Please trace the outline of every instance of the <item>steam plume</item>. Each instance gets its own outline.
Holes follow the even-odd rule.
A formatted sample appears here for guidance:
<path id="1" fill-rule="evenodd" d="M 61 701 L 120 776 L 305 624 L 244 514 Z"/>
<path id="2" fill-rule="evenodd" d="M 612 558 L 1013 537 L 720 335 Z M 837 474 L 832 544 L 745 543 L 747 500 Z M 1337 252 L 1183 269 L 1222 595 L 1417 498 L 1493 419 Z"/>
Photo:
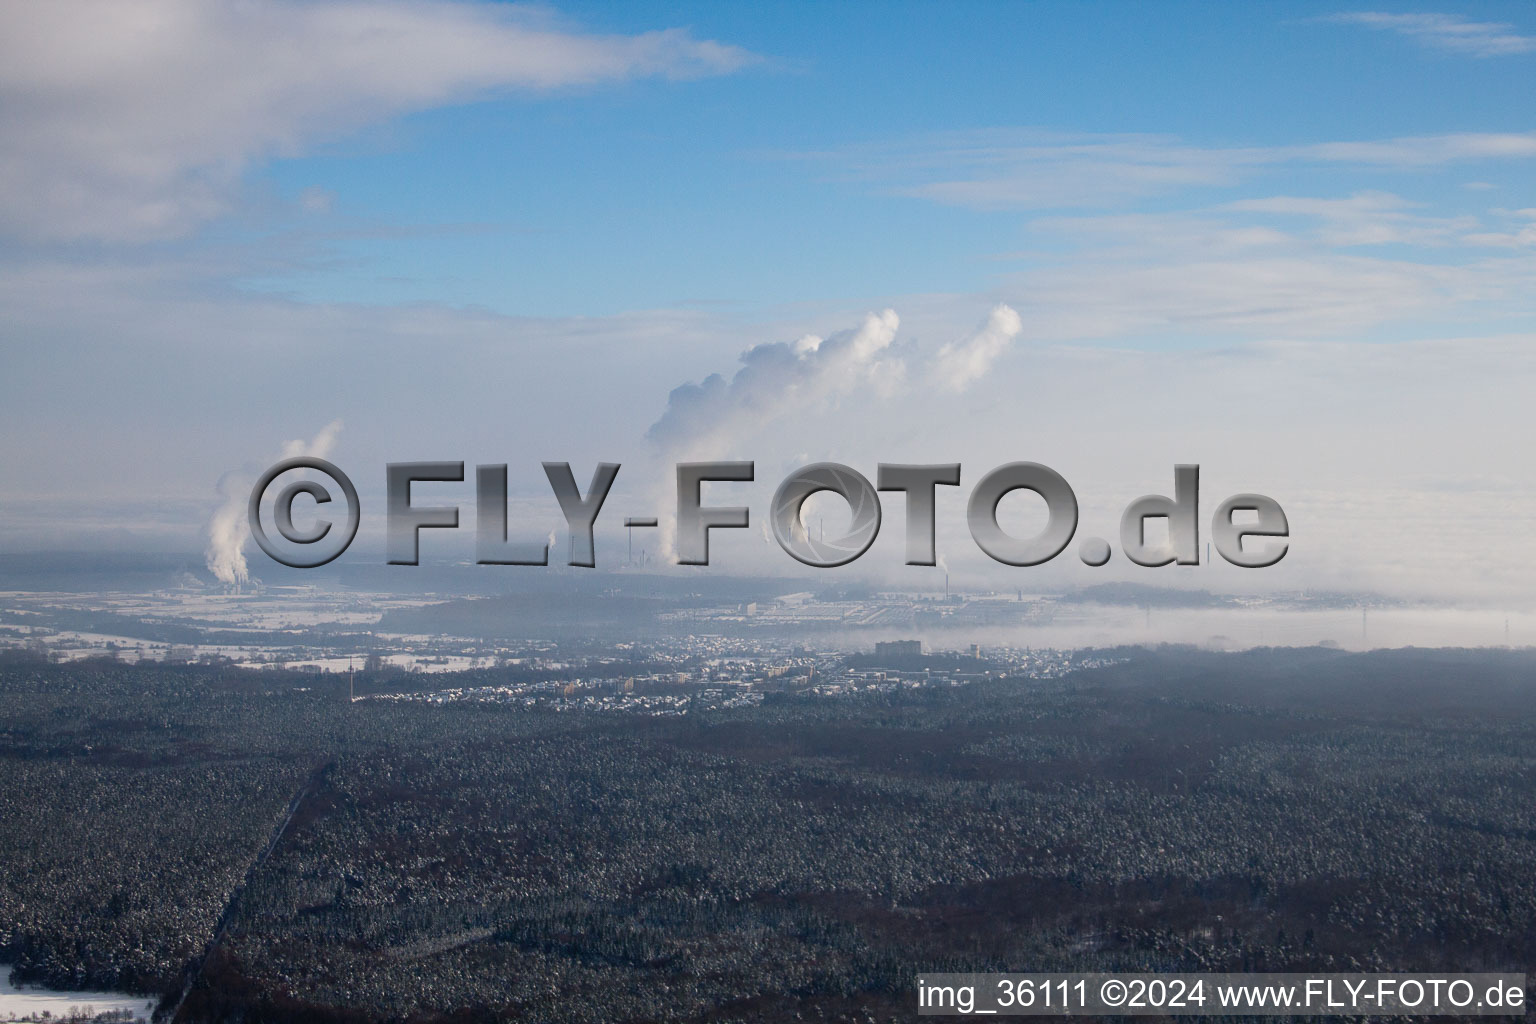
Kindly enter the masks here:
<path id="1" fill-rule="evenodd" d="M 726 457 L 748 434 L 861 387 L 889 390 L 900 380 L 905 368 L 899 359 L 886 356 L 900 323 L 895 311 L 867 314 L 859 327 L 824 338 L 808 334 L 791 343 L 776 342 L 757 345 L 740 356 L 743 365 L 729 382 L 720 374 L 712 374 L 699 383 L 688 383 L 672 390 L 665 413 L 649 428 L 648 437 L 659 444 L 670 461 L 687 461 L 707 457 Z M 661 551 L 674 553 L 675 516 L 661 516 Z M 658 507 L 669 507 L 669 491 L 659 495 Z"/>
<path id="2" fill-rule="evenodd" d="M 747 350 L 740 358 L 743 366 L 729 379 L 714 373 L 697 383 L 687 383 L 671 391 L 665 412 L 651 427 L 647 436 L 659 445 L 663 457 L 674 462 L 731 457 L 745 439 L 776 424 L 799 417 L 853 392 L 872 390 L 883 397 L 900 390 L 906 370 L 901 359 L 888 353 L 901 320 L 892 309 L 867 314 L 859 327 L 824 338 L 809 333 L 790 343 L 766 343 Z M 1022 329 L 1022 319 L 1013 308 L 999 303 L 972 336 L 944 346 L 926 368 L 947 389 L 958 393 L 985 375 Z M 674 552 L 675 518 L 663 513 L 660 522 L 662 551 Z M 673 500 L 669 490 L 658 492 L 657 508 L 667 509 Z"/>
<path id="3" fill-rule="evenodd" d="M 254 479 L 246 473 L 232 472 L 224 475 L 219 482 L 221 503 L 209 522 L 206 555 L 207 568 L 223 584 L 244 583 L 250 577 L 244 550 L 249 534 L 247 519 L 247 504 Z M 332 449 L 343 422 L 339 419 L 327 424 L 311 441 L 294 440 L 283 443 L 279 458 L 271 461 L 299 456 L 326 457 Z"/>
<path id="4" fill-rule="evenodd" d="M 1022 330 L 1022 321 L 1018 313 L 1007 305 L 999 304 L 992 310 L 983 326 L 973 335 L 964 341 L 945 345 L 938 354 L 936 369 L 945 386 L 952 391 L 962 391 L 972 382 L 986 374 L 994 362 Z"/>
<path id="5" fill-rule="evenodd" d="M 721 374 L 712 374 L 699 383 L 687 383 L 673 390 L 665 412 L 647 434 L 674 455 L 695 451 L 720 454 L 739 441 L 747 425 L 757 429 L 790 413 L 868 383 L 899 377 L 903 369 L 899 360 L 881 357 L 894 339 L 900 319 L 892 309 L 868 314 L 860 326 L 824 339 L 809 334 L 790 344 L 777 342 L 754 346 L 741 356 L 742 367 L 728 383 Z"/>

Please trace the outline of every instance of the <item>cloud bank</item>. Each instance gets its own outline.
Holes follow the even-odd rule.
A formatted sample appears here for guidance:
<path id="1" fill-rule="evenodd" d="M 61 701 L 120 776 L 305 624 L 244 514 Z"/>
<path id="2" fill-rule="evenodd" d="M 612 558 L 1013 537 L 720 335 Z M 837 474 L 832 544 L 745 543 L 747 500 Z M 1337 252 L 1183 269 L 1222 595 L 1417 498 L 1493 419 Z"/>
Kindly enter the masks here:
<path id="1" fill-rule="evenodd" d="M 513 90 L 539 91 L 649 77 L 688 78 L 732 72 L 754 60 L 741 49 L 670 29 L 629 36 L 581 34 L 524 7 L 416 0 L 216 3 L 197 0 L 54 0 L 0 6 L 0 231 L 37 239 L 149 240 L 180 236 L 229 210 L 243 172 L 255 162 L 276 155 L 294 155 L 320 140 L 407 113 Z"/>

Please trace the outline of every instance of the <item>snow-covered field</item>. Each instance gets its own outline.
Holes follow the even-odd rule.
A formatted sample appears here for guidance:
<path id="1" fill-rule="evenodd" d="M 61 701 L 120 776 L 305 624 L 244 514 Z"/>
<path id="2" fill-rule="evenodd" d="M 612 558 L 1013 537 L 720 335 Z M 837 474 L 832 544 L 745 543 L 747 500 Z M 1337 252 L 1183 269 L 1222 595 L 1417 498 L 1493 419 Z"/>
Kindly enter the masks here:
<path id="1" fill-rule="evenodd" d="M 59 992 L 11 985 L 8 979 L 9 968 L 0 965 L 0 1021 L 42 1020 L 46 1014 L 50 1020 L 68 1019 L 72 1016 L 86 1019 L 106 1013 L 128 1011 L 138 1020 L 147 1020 L 156 1002 L 150 997 L 117 993 L 89 992 Z"/>
<path id="2" fill-rule="evenodd" d="M 126 662 L 174 662 L 216 657 L 246 668 L 283 667 L 338 673 L 361 667 L 368 654 L 378 654 L 387 665 L 418 672 L 440 672 L 492 666 L 501 652 L 467 638 L 379 633 L 369 629 L 388 610 L 429 603 L 425 598 L 295 587 L 240 594 L 195 589 L 163 590 L 150 593 L 107 592 L 95 594 L 0 592 L 0 611 L 13 621 L 0 622 L 0 647 L 28 646 L 41 649 L 60 662 L 107 656 Z M 171 642 L 45 625 L 55 613 L 106 613 L 141 620 L 150 628 L 158 626 L 197 631 L 218 631 L 220 642 Z M 298 633 L 323 623 L 367 635 L 332 643 L 323 636 Z"/>

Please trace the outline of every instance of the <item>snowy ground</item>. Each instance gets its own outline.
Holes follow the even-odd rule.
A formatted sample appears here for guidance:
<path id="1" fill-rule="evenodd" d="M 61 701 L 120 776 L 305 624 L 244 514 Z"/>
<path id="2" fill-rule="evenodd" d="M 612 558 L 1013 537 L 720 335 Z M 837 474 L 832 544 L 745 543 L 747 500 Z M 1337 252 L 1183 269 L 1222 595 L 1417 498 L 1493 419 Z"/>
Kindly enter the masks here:
<path id="1" fill-rule="evenodd" d="M 136 1020 L 147 1020 L 156 1002 L 150 997 L 117 993 L 87 992 L 56 992 L 28 987 L 18 988 L 8 982 L 9 969 L 0 965 L 0 1021 L 41 1020 L 45 1014 L 51 1019 L 75 1017 L 84 1019 L 109 1012 L 127 1011 L 134 1014 Z"/>

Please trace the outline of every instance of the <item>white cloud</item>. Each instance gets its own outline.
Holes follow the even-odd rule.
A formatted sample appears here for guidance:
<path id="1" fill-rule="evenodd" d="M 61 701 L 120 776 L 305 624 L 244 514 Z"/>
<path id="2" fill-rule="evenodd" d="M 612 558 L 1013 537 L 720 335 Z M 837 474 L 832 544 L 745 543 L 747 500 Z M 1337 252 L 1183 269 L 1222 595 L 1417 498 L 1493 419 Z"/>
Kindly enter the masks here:
<path id="1" fill-rule="evenodd" d="M 984 210 L 1103 207 L 1133 199 L 1191 189 L 1231 187 L 1266 169 L 1311 166 L 1414 169 L 1491 160 L 1536 158 L 1536 133 L 1459 133 L 1374 140 L 1350 140 L 1278 146 L 1201 147 L 1166 136 L 1134 134 L 1064 134 L 1025 129 L 950 133 L 883 144 L 860 146 L 814 156 L 835 161 L 859 177 L 882 184 L 896 194 Z"/>
<path id="2" fill-rule="evenodd" d="M 1094 206 L 1195 186 L 1235 185 L 1245 165 L 1261 160 L 1261 150 L 1194 148 L 1169 137 L 1148 135 L 1065 135 L 1027 130 L 999 131 L 956 133 L 891 145 L 849 149 L 840 158 L 860 172 L 879 178 L 893 173 L 903 178 L 927 179 L 895 184 L 894 192 L 948 204 L 986 209 Z"/>
<path id="3" fill-rule="evenodd" d="M 1345 141 L 1281 148 L 1274 151 L 1274 163 L 1305 162 L 1356 164 L 1400 168 L 1416 168 L 1482 160 L 1536 158 L 1536 132 L 1520 133 L 1459 133 L 1406 137 L 1373 141 Z"/>
<path id="4" fill-rule="evenodd" d="M 1459 15 L 1435 13 L 1344 12 L 1320 20 L 1350 24 L 1399 33 L 1430 47 L 1480 58 L 1513 55 L 1536 52 L 1536 36 L 1520 35 L 1511 24 L 1499 22 L 1473 22 Z"/>
<path id="5" fill-rule="evenodd" d="M 1412 317 L 1444 313 L 1470 303 L 1494 299 L 1512 283 L 1493 268 L 1442 267 L 1411 262 L 1332 255 L 1262 255 L 1241 259 L 1208 259 L 1189 253 L 1148 254 L 1137 262 L 1103 262 L 1089 258 L 1023 274 L 1001 289 L 1031 312 L 1031 326 L 1054 338 L 1107 339 L 1176 333 L 1181 338 L 1261 337 L 1278 334 L 1314 337 L 1340 336 Z"/>
<path id="6" fill-rule="evenodd" d="M 1430 320 L 1508 325 L 1529 322 L 1536 263 L 1522 248 L 1529 220 L 1516 211 L 1490 211 L 1500 232 L 1477 231 L 1485 222 L 1476 218 L 1431 216 L 1414 204 L 1387 193 L 1358 193 L 1345 197 L 1278 196 L 1241 200 L 1193 211 L 1039 218 L 1026 225 L 1040 246 L 1005 257 L 1018 265 L 1000 277 L 990 294 L 1023 312 L 1031 337 L 1046 342 L 1072 339 L 1143 343 L 1154 336 L 1184 344 L 1197 340 L 1274 336 L 1345 338 L 1386 326 L 1399 333 Z M 1388 246 L 1391 252 L 1361 252 L 1360 246 Z M 1493 250 L 1472 256 L 1469 247 Z"/>
<path id="7" fill-rule="evenodd" d="M 744 50 L 670 30 L 627 36 L 581 34 L 524 7 L 422 0 L 208 3 L 197 0 L 52 0 L 0 5 L 0 230 L 40 238 L 148 239 L 177 236 L 226 211 L 245 167 L 268 156 L 295 154 L 314 143 L 397 115 L 516 89 L 545 90 L 651 76 L 685 78 L 730 72 L 753 60 Z"/>
<path id="8" fill-rule="evenodd" d="M 1470 217 L 1432 217 L 1415 212 L 1418 206 L 1390 193 L 1364 190 L 1343 198 L 1277 196 L 1235 201 L 1224 205 L 1222 209 L 1233 212 L 1266 214 L 1314 219 L 1323 225 L 1314 233 L 1317 240 L 1329 246 L 1341 247 L 1390 244 L 1435 245 L 1465 240 L 1466 234 L 1477 227 L 1477 219 Z"/>
<path id="9" fill-rule="evenodd" d="M 1536 207 L 1509 212 L 1508 216 L 1513 223 L 1509 231 L 1477 233 L 1467 236 L 1468 243 L 1505 248 L 1536 248 Z"/>

